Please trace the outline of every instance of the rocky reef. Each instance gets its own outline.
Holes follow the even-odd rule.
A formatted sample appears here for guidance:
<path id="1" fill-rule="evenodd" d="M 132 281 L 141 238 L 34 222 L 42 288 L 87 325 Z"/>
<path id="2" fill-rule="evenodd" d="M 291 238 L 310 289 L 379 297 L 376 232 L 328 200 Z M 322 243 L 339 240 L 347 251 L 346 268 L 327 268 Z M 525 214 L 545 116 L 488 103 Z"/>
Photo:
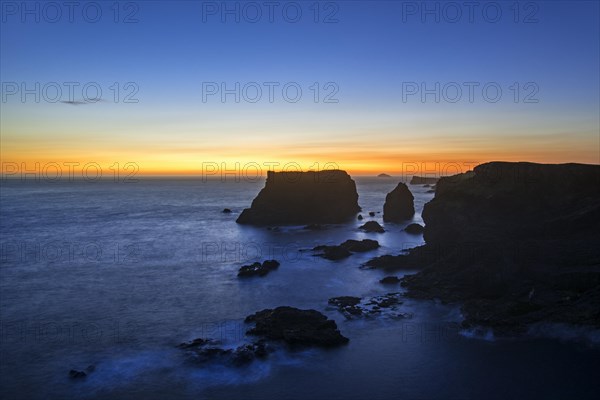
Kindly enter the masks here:
<path id="1" fill-rule="evenodd" d="M 266 260 L 261 263 L 259 262 L 255 262 L 249 265 L 245 265 L 241 267 L 238 272 L 238 277 L 247 277 L 258 276 L 262 277 L 267 275 L 270 272 L 278 268 L 281 264 L 276 260 Z"/>
<path id="2" fill-rule="evenodd" d="M 343 336 L 338 329 L 335 321 L 329 320 L 326 316 L 315 310 L 304 310 L 286 306 L 281 306 L 274 309 L 266 309 L 246 317 L 245 322 L 250 323 L 255 323 L 255 327 L 246 332 L 250 335 L 260 336 L 266 339 L 282 341 L 291 346 L 305 346 L 332 347 L 347 343 L 349 339 Z"/>
<path id="3" fill-rule="evenodd" d="M 176 347 L 184 350 L 188 361 L 198 365 L 202 365 L 211 362 L 217 362 L 228 365 L 241 366 L 250 363 L 256 359 L 265 359 L 272 350 L 268 344 L 263 340 L 239 346 L 234 349 L 225 348 L 220 341 L 212 339 L 197 338 L 190 342 L 182 343 Z"/>
<path id="4" fill-rule="evenodd" d="M 405 183 L 399 183 L 396 188 L 387 194 L 383 209 L 383 218 L 384 222 L 400 222 L 412 218 L 415 213 L 414 204 L 414 197 L 408 188 Z"/>
<path id="5" fill-rule="evenodd" d="M 484 326 L 494 329 L 497 334 L 523 332 L 529 324 L 540 322 L 567 323 L 600 327 L 600 191 L 600 166 L 576 164 L 549 165 L 545 164 L 493 162 L 480 165 L 470 172 L 440 179 L 437 185 L 436 197 L 426 205 L 423 212 L 425 245 L 419 253 L 435 254 L 434 259 L 420 260 L 423 271 L 402 280 L 410 296 L 424 298 L 439 298 L 445 302 L 461 302 L 466 327 Z M 403 263 L 412 264 L 408 261 L 418 253 L 411 253 Z"/>
<path id="6" fill-rule="evenodd" d="M 347 319 L 383 317 L 398 319 L 411 317 L 411 314 L 399 312 L 398 307 L 404 303 L 400 300 L 403 295 L 397 293 L 389 293 L 384 295 L 367 298 L 362 298 L 351 296 L 341 296 L 328 299 L 328 304 L 334 307 Z"/>
<path id="7" fill-rule="evenodd" d="M 241 213 L 236 222 L 240 223 L 260 226 L 273 225 L 295 225 L 341 223 L 353 219 L 360 210 L 355 182 L 344 170 L 327 170 L 326 171 L 290 172 L 277 172 L 269 171 L 265 186 L 252 202 L 251 207 L 246 209 Z"/>

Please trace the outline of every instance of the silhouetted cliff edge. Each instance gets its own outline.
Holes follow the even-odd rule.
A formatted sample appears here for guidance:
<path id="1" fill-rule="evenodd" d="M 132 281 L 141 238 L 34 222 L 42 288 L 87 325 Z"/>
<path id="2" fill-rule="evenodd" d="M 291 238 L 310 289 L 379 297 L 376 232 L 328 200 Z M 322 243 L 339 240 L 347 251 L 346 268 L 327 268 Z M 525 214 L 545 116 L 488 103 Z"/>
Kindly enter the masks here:
<path id="1" fill-rule="evenodd" d="M 425 267 L 422 271 L 403 280 L 411 296 L 462 302 L 465 327 L 484 326 L 493 328 L 499 333 L 523 332 L 529 324 L 537 322 L 555 322 L 600 326 L 600 205 L 600 165 L 568 164 L 552 165 L 548 164 L 492 162 L 477 167 L 470 172 L 440 179 L 434 199 L 425 205 L 423 213 L 426 245 L 412 254 Z"/>
<path id="2" fill-rule="evenodd" d="M 317 223 L 342 223 L 354 218 L 355 214 L 360 210 L 355 182 L 344 170 L 327 170 L 315 172 L 277 172 L 269 171 L 265 186 L 253 201 L 251 207 L 243 211 L 237 220 L 239 224 L 262 225 L 295 225 Z"/>

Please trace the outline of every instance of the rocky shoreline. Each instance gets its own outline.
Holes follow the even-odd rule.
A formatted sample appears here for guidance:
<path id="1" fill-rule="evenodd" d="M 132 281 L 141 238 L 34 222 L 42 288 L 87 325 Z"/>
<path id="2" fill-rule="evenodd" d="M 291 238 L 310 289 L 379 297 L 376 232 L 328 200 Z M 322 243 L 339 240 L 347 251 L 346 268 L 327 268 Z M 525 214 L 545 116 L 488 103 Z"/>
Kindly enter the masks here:
<path id="1" fill-rule="evenodd" d="M 423 212 L 425 245 L 420 252 L 435 254 L 434 259 L 424 263 L 417 252 L 410 252 L 404 262 L 421 263 L 422 272 L 403 278 L 402 283 L 411 297 L 460 303 L 464 317 L 463 326 L 467 328 L 481 326 L 493 329 L 497 335 L 511 335 L 525 333 L 529 325 L 541 322 L 556 322 L 600 328 L 600 245 L 600 166 L 572 164 L 554 165 L 494 162 L 478 166 L 472 172 L 440 179 L 435 198 L 426 204 Z"/>
<path id="2" fill-rule="evenodd" d="M 420 299 L 438 299 L 445 303 L 459 303 L 464 319 L 461 324 L 464 329 L 491 329 L 497 336 L 512 336 L 526 334 L 529 327 L 542 323 L 558 323 L 600 329 L 600 193 L 600 166 L 571 164 L 557 165 L 494 162 L 480 165 L 470 172 L 436 180 L 436 197 L 425 205 L 422 215 L 426 226 L 410 223 L 404 230 L 411 235 L 424 234 L 426 244 L 395 255 L 389 254 L 371 258 L 360 268 L 390 271 L 420 271 L 403 277 L 387 276 L 378 281 L 382 288 L 400 284 L 406 291 L 368 297 L 341 296 L 329 299 L 327 308 L 337 310 L 347 319 L 370 318 L 405 319 L 413 316 L 401 308 L 404 297 Z M 350 340 L 341 333 L 335 321 L 316 310 L 281 306 L 259 311 L 247 316 L 244 322 L 252 326 L 245 332 L 250 342 L 230 349 L 212 338 L 198 338 L 178 346 L 189 361 L 198 365 L 213 362 L 239 367 L 268 357 L 276 346 L 329 348 L 344 345 Z M 309 183 L 316 175 L 301 178 L 301 190 L 312 195 L 324 192 L 324 198 L 315 197 L 309 202 L 303 197 L 288 204 L 285 199 L 298 195 L 296 189 L 288 194 L 289 182 L 280 181 L 288 176 L 270 174 L 266 187 L 236 222 L 263 226 L 273 222 L 307 224 L 307 229 L 323 229 L 321 224 L 355 218 L 360 209 L 354 183 L 344 171 L 334 171 L 333 176 L 340 179 L 332 190 L 317 183 Z M 351 240 L 335 245 L 323 245 L 312 248 L 316 255 L 331 260 L 345 259 L 355 253 L 373 251 L 381 246 L 373 239 Z M 410 190 L 400 183 L 388 199 L 387 215 L 404 219 L 414 212 Z M 263 277 L 280 267 L 277 260 L 267 260 L 239 267 L 239 278 Z M 369 233 L 385 234 L 385 229 L 375 221 L 369 221 L 359 229 Z M 86 370 L 70 370 L 69 377 L 75 380 L 83 379 L 94 370 L 91 366 Z M 341 188 L 346 192 L 341 196 L 334 192 Z M 317 204 L 326 203 L 315 210 L 310 208 Z M 327 215 L 334 208 L 335 215 Z"/>

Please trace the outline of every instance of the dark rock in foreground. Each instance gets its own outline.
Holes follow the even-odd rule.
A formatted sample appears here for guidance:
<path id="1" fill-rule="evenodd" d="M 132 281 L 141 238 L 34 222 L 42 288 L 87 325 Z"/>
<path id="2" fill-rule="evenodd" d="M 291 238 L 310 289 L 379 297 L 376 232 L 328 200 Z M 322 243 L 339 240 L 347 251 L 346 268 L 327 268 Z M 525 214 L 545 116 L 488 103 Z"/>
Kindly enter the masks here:
<path id="1" fill-rule="evenodd" d="M 429 184 L 436 184 L 440 178 L 433 177 L 429 177 L 413 176 L 410 182 L 410 184 L 420 185 Z"/>
<path id="2" fill-rule="evenodd" d="M 384 233 L 385 231 L 384 229 L 378 222 L 374 221 L 369 221 L 358 228 L 362 230 L 369 233 Z"/>
<path id="3" fill-rule="evenodd" d="M 243 211 L 236 221 L 241 224 L 259 225 L 296 225 L 334 223 L 341 223 L 352 219 L 360 209 L 358 205 L 358 196 L 355 183 L 345 171 L 337 170 L 329 170 L 316 172 L 277 172 L 269 171 L 265 186 L 253 201 L 251 207 Z"/>
<path id="4" fill-rule="evenodd" d="M 254 262 L 254 263 L 250 265 L 246 265 L 241 267 L 238 272 L 238 277 L 265 276 L 270 272 L 278 268 L 280 264 L 277 260 L 265 260 L 262 264 L 258 262 Z"/>
<path id="5" fill-rule="evenodd" d="M 403 183 L 399 183 L 396 188 L 387 194 L 383 210 L 383 220 L 386 222 L 400 222 L 412 218 L 415 212 L 414 205 L 414 198 L 407 186 Z"/>
<path id="6" fill-rule="evenodd" d="M 326 316 L 315 310 L 303 310 L 291 307 L 284 306 L 273 309 L 265 309 L 247 317 L 244 321 L 249 323 L 253 322 L 257 325 L 246 333 L 261 336 L 267 339 L 276 340 L 281 340 L 290 345 L 294 345 L 328 347 L 336 346 L 347 343 L 349 339 L 343 336 L 338 329 L 335 321 L 327 319 Z"/>
<path id="7" fill-rule="evenodd" d="M 524 331 L 530 323 L 545 322 L 589 325 L 600 328 L 600 195 L 600 166 L 576 164 L 546 165 L 542 164 L 493 162 L 476 167 L 474 171 L 440 179 L 435 198 L 425 205 L 424 212 L 426 249 L 435 249 L 436 256 L 417 275 L 404 277 L 403 282 L 412 297 L 439 298 L 446 302 L 461 302 L 466 325 L 492 327 L 498 334 Z"/>
<path id="8" fill-rule="evenodd" d="M 411 223 L 404 229 L 407 233 L 412 234 L 421 234 L 424 232 L 424 228 L 422 225 L 415 223 Z"/>

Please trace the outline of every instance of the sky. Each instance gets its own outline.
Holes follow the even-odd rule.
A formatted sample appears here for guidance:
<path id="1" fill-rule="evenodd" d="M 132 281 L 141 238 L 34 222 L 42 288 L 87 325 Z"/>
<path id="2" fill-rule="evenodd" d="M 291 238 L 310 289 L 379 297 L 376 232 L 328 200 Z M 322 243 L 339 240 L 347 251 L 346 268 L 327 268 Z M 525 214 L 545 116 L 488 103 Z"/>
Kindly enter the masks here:
<path id="1" fill-rule="evenodd" d="M 600 10 L 598 1 L 484 2 L 316 1 L 276 2 L 112 1 L 80 2 L 70 8 L 66 2 L 1 2 L 0 70 L 2 85 L 0 153 L 3 173 L 54 166 L 76 165 L 76 169 L 94 163 L 106 172 L 134 164 L 141 175 L 207 174 L 216 165 L 224 170 L 299 168 L 303 170 L 336 167 L 358 174 L 395 173 L 419 165 L 442 169 L 450 165 L 467 166 L 493 160 L 519 161 L 600 163 Z"/>

